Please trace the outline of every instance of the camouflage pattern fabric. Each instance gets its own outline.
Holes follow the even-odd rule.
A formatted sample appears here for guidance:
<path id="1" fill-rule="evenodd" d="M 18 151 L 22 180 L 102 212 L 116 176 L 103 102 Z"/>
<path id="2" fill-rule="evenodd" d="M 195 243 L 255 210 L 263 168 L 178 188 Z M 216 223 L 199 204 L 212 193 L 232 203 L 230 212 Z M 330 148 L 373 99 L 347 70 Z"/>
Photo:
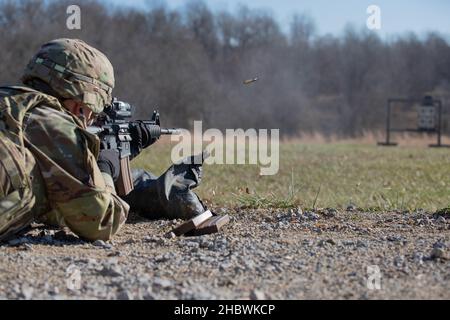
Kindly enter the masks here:
<path id="1" fill-rule="evenodd" d="M 14 143 L 9 139 L 7 131 L 3 127 L 0 131 L 0 241 L 13 236 L 26 228 L 33 220 L 34 216 L 31 210 L 35 203 L 35 199 L 33 195 L 29 174 L 35 166 L 34 160 L 27 150 Z"/>
<path id="2" fill-rule="evenodd" d="M 112 90 L 115 84 L 114 73 L 111 63 L 103 53 L 87 44 L 81 40 L 64 38 L 51 41 L 43 45 L 35 56 L 31 59 L 24 72 L 22 78 L 23 83 L 32 86 L 33 81 L 37 79 L 42 81 L 48 85 L 52 90 L 52 94 L 61 99 L 72 99 L 83 103 L 95 113 L 100 113 L 103 109 L 104 105 L 109 104 L 112 100 Z"/>
<path id="3" fill-rule="evenodd" d="M 0 105 L 5 116 L 5 123 L 12 140 L 20 141 L 22 137 L 27 149 L 31 151 L 39 168 L 39 173 L 34 172 L 33 179 L 33 189 L 36 199 L 32 209 L 33 215 L 48 223 L 55 223 L 61 226 L 67 226 L 77 235 L 88 240 L 108 240 L 116 233 L 125 222 L 129 211 L 129 206 L 117 196 L 108 190 L 96 162 L 99 146 L 98 138 L 85 130 L 82 122 L 63 108 L 55 98 L 26 87 L 2 87 L 0 91 Z M 4 214 L 0 209 L 0 216 Z"/>

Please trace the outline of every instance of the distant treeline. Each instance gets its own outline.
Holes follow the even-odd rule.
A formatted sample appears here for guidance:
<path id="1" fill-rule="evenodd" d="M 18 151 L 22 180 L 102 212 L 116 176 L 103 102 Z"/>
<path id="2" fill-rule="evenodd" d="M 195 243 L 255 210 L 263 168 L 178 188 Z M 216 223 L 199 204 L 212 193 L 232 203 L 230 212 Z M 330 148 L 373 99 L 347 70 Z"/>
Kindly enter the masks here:
<path id="1" fill-rule="evenodd" d="M 25 65 L 41 44 L 52 39 L 62 37 L 80 38 L 106 53 L 115 67 L 117 84 L 115 95 L 136 105 L 136 117 L 149 117 L 155 106 L 159 107 L 164 125 L 191 127 L 194 120 L 204 120 L 204 127 L 229 128 L 280 128 L 283 135 L 294 135 L 303 132 L 319 132 L 326 135 L 357 136 L 366 131 L 380 130 L 384 125 L 386 100 L 389 96 L 422 97 L 425 93 L 450 92 L 450 45 L 444 37 L 434 33 L 419 37 L 413 34 L 405 35 L 383 42 L 375 32 L 364 29 L 346 28 L 340 37 L 315 34 L 315 23 L 306 15 L 298 15 L 292 18 L 290 32 L 286 35 L 272 16 L 266 12 L 243 7 L 235 12 L 213 12 L 201 1 L 188 2 L 183 10 L 173 11 L 162 5 L 150 5 L 146 10 L 110 8 L 109 2 L 89 1 L 0 1 L 0 84 L 11 84 L 17 82 Z M 66 29 L 67 5 L 76 4 L 81 7 L 81 30 Z M 248 85 L 243 85 L 243 80 L 259 76 L 259 81 Z"/>

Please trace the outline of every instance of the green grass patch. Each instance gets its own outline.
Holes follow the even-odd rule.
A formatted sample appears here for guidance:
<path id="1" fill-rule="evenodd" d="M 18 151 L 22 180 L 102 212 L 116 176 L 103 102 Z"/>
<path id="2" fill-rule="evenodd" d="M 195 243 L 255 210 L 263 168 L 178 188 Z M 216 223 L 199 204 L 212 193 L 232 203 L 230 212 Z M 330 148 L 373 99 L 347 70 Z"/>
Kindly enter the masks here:
<path id="1" fill-rule="evenodd" d="M 258 165 L 204 165 L 204 179 L 202 185 L 196 190 L 201 197 L 217 205 L 238 206 L 256 208 L 278 207 L 287 208 L 300 206 L 306 208 L 346 208 L 350 203 L 362 209 L 372 211 L 395 210 L 414 210 L 419 208 L 432 211 L 450 206 L 450 150 L 419 147 L 403 147 L 391 148 L 368 145 L 348 144 L 321 144 L 313 145 L 288 142 L 280 145 L 280 170 L 276 176 L 260 176 Z M 143 168 L 160 175 L 171 164 L 170 157 L 171 148 L 174 144 L 158 143 L 148 149 L 133 162 L 133 166 Z"/>

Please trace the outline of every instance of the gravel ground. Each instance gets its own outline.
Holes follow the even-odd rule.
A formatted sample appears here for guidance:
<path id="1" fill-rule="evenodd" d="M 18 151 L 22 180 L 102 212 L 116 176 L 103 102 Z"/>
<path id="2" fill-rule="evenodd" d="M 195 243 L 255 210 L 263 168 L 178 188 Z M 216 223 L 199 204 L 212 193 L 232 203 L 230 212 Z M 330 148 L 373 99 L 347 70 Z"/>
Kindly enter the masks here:
<path id="1" fill-rule="evenodd" d="M 342 212 L 332 209 L 303 212 L 299 210 L 238 210 L 222 208 L 215 211 L 230 213 L 231 221 L 221 233 L 199 237 L 166 239 L 163 235 L 181 221 L 150 221 L 134 216 L 113 241 L 89 243 L 82 241 L 66 230 L 49 230 L 37 224 L 24 236 L 0 246 L 0 299 L 432 299 L 450 299 L 450 216 L 438 216 L 422 212 L 398 212 L 376 213 L 360 212 L 350 207 Z M 378 283 L 372 273 L 377 267 L 380 271 Z M 373 276 L 368 280 L 369 273 Z"/>

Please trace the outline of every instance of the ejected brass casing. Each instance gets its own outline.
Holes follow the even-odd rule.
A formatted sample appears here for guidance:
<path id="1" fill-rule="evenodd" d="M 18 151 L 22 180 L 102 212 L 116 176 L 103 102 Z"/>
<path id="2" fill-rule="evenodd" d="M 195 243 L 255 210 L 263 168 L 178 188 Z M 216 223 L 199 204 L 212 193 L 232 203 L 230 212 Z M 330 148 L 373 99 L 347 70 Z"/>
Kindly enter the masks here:
<path id="1" fill-rule="evenodd" d="M 246 85 L 250 84 L 254 82 L 258 81 L 258 77 L 255 77 L 255 78 L 247 80 L 244 80 L 243 84 L 244 83 Z"/>

